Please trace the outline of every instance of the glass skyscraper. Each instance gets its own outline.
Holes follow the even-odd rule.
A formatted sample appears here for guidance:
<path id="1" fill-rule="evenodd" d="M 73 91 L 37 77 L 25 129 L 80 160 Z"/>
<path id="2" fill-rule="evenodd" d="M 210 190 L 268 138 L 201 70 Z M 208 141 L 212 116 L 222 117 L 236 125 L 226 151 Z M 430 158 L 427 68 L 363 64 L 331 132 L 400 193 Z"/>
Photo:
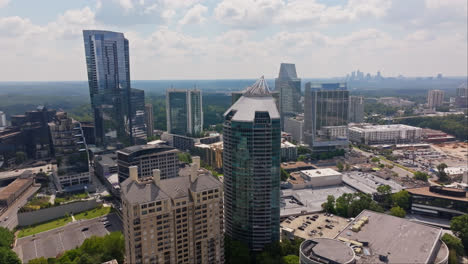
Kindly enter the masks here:
<path id="1" fill-rule="evenodd" d="M 203 129 L 203 121 L 202 98 L 202 94 L 200 90 L 182 90 L 170 89 L 166 91 L 166 103 L 167 129 L 168 133 L 186 136 L 201 136 Z"/>
<path id="2" fill-rule="evenodd" d="M 330 150 L 339 147 L 343 147 L 347 145 L 347 131 L 349 104 L 349 92 L 345 83 L 315 83 L 308 82 L 305 86 L 304 121 L 304 132 L 305 142 L 315 150 Z"/>
<path id="3" fill-rule="evenodd" d="M 274 99 L 271 95 L 266 82 L 263 77 L 245 91 L 245 93 L 224 113 L 223 136 L 224 145 L 223 158 L 223 168 L 224 174 L 226 234 L 232 239 L 240 241 L 248 245 L 251 250 L 258 251 L 263 249 L 265 245 L 279 240 L 280 206 L 280 150 L 281 140 L 280 115 Z"/>
<path id="4" fill-rule="evenodd" d="M 94 113 L 96 144 L 103 146 L 115 145 L 118 142 L 128 145 L 133 142 L 132 133 L 132 126 L 130 110 L 131 106 L 130 74 L 129 57 L 129 43 L 122 33 L 108 31 L 94 30 L 84 30 L 83 33 L 89 86 L 91 101 L 91 105 Z"/>
<path id="5" fill-rule="evenodd" d="M 284 120 L 287 118 L 294 116 L 302 111 L 301 102 L 300 104 L 301 94 L 301 80 L 297 76 L 295 65 L 296 64 L 282 63 L 281 62 L 279 76 L 275 80 L 275 88 L 280 94 L 280 105 L 281 119 Z"/>

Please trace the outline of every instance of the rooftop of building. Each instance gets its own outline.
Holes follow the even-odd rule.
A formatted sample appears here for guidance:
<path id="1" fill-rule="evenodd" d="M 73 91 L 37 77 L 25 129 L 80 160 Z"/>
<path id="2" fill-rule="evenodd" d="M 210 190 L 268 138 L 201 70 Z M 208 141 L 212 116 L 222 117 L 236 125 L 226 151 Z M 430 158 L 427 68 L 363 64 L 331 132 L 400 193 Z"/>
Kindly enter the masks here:
<path id="1" fill-rule="evenodd" d="M 342 174 L 330 168 L 324 168 L 320 169 L 318 169 L 304 170 L 300 172 L 310 178 L 320 177 L 329 176 L 341 176 Z"/>
<path id="2" fill-rule="evenodd" d="M 175 199 L 186 197 L 190 199 L 190 190 L 194 192 L 201 192 L 222 187 L 222 183 L 217 179 L 208 171 L 202 168 L 197 170 L 197 177 L 193 182 L 190 175 L 192 167 L 187 165 L 187 167 L 179 171 L 179 176 L 177 177 L 160 180 L 159 186 L 156 185 L 152 177 L 142 179 L 134 180 L 130 177 L 121 183 L 121 191 L 123 196 L 125 196 L 128 201 L 132 203 L 144 203 L 158 200 Z"/>
<path id="3" fill-rule="evenodd" d="M 289 63 L 281 63 L 278 77 L 281 78 L 297 79 L 298 78 L 297 75 L 295 64 Z"/>
<path id="4" fill-rule="evenodd" d="M 96 157 L 96 161 L 102 165 L 113 167 L 111 166 L 117 166 L 117 157 L 115 153 L 110 153 L 112 154 L 106 154 L 100 155 Z"/>
<path id="5" fill-rule="evenodd" d="M 308 167 L 318 168 L 311 163 L 309 163 L 301 161 L 296 161 L 298 162 L 282 162 L 280 167 L 286 170 L 297 169 Z"/>
<path id="6" fill-rule="evenodd" d="M 369 210 L 364 210 L 335 238 L 346 241 L 357 241 L 363 244 L 363 254 L 361 254 L 359 263 L 385 263 L 380 260 L 380 256 L 384 256 L 388 259 L 388 263 L 430 263 L 434 252 L 439 249 L 436 246 L 443 230 L 434 227 L 381 213 L 374 212 Z M 361 226 L 357 222 L 361 220 L 365 221 L 365 217 L 369 220 Z M 360 226 L 359 228 L 352 228 L 356 225 Z"/>
<path id="7" fill-rule="evenodd" d="M 326 264 L 331 263 L 350 263 L 354 260 L 355 256 L 353 249 L 340 241 L 332 239 L 326 238 L 316 238 L 304 241 L 301 245 L 301 252 L 310 259 L 318 263 L 322 263 Z"/>
<path id="8" fill-rule="evenodd" d="M 415 195 L 419 195 L 445 199 L 462 201 L 464 202 L 468 202 L 468 193 L 464 190 L 460 189 L 443 187 L 438 188 L 436 188 L 441 190 L 441 192 L 436 192 L 436 191 L 433 186 L 432 190 L 431 192 L 431 187 L 427 186 L 429 187 L 422 187 L 416 188 L 406 189 L 410 194 Z M 450 195 L 450 193 L 457 195 L 457 196 Z"/>
<path id="9" fill-rule="evenodd" d="M 9 198 L 12 194 L 16 193 L 20 190 L 26 185 L 31 184 L 31 181 L 33 181 L 33 178 L 29 177 L 31 178 L 18 178 L 16 179 L 6 187 L 0 190 L 0 200 L 5 200 Z"/>
<path id="10" fill-rule="evenodd" d="M 277 108 L 275 100 L 271 95 L 268 86 L 262 75 L 262 77 L 250 87 L 247 90 L 241 98 L 236 101 L 224 114 L 225 117 L 230 114 L 232 114 L 231 120 L 241 122 L 253 122 L 255 118 L 255 114 L 258 112 L 268 112 L 270 119 L 279 119 L 280 115 Z"/>
<path id="11" fill-rule="evenodd" d="M 422 128 L 417 127 L 400 124 L 391 124 L 389 125 L 372 125 L 356 126 L 348 128 L 351 130 L 364 131 L 374 131 L 378 130 L 379 131 L 385 131 L 404 130 L 418 130 Z"/>
<path id="12" fill-rule="evenodd" d="M 294 233 L 294 236 L 299 237 L 304 239 L 321 238 L 335 238 L 348 224 L 348 219 L 339 216 L 331 215 L 323 213 L 317 213 L 313 214 L 300 215 L 295 217 L 289 217 L 284 219 L 281 223 L 281 228 L 285 229 L 289 228 L 290 232 Z M 304 230 L 298 228 L 302 226 Z"/>
<path id="13" fill-rule="evenodd" d="M 169 151 L 173 151 L 178 152 L 176 151 L 178 150 L 173 147 L 166 145 L 151 144 L 148 144 L 144 145 L 138 145 L 132 146 L 119 150 L 118 152 L 126 155 L 130 155 L 136 153 L 140 151 L 147 150 L 153 150 L 157 152 Z"/>
<path id="14" fill-rule="evenodd" d="M 457 174 L 461 174 L 465 172 L 466 171 L 468 171 L 468 166 L 462 166 L 458 167 L 448 167 L 443 170 L 449 175 Z"/>
<path id="15" fill-rule="evenodd" d="M 282 141 L 281 144 L 281 148 L 292 147 L 296 147 L 296 145 L 290 142 L 285 140 L 286 141 Z"/>

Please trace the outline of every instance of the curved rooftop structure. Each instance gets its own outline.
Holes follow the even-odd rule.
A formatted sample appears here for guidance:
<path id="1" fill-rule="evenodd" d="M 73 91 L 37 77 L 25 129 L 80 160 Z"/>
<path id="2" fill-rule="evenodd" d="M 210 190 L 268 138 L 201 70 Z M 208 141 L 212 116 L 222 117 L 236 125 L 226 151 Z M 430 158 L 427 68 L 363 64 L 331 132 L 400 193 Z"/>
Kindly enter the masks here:
<path id="1" fill-rule="evenodd" d="M 348 246 L 342 242 L 337 240 L 326 238 L 316 238 L 304 241 L 300 247 L 300 264 L 316 264 L 320 263 L 329 264 L 340 264 L 355 263 L 355 254 L 352 248 Z"/>

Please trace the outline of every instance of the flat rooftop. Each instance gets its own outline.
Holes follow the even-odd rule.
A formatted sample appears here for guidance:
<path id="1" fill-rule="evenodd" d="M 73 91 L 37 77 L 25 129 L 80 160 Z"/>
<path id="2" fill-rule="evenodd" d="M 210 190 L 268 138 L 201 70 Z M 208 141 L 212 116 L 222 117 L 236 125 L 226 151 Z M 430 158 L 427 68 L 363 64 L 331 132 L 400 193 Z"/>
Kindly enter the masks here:
<path id="1" fill-rule="evenodd" d="M 332 195 L 338 197 L 345 193 L 354 193 L 357 191 L 349 186 L 343 185 L 336 185 L 334 186 L 327 186 L 323 187 L 302 189 L 298 190 L 288 189 L 284 189 L 280 191 L 281 198 L 280 199 L 280 216 L 285 217 L 293 215 L 298 215 L 306 213 L 315 213 L 323 211 L 322 206 L 321 208 L 322 203 L 326 202 L 328 195 Z"/>
<path id="2" fill-rule="evenodd" d="M 19 178 L 15 180 L 6 187 L 1 190 L 0 191 L 0 200 L 5 200 L 9 199 L 11 195 L 17 192 L 21 189 L 26 185 L 31 184 L 31 183 L 33 180 L 33 178 Z"/>
<path id="3" fill-rule="evenodd" d="M 392 193 L 398 192 L 404 189 L 404 187 L 398 183 L 392 180 L 387 180 L 377 176 L 371 173 L 363 172 L 356 172 L 352 171 L 354 172 L 349 172 L 343 173 L 342 179 L 344 183 L 350 186 L 355 189 L 368 194 L 372 194 L 377 192 L 377 187 L 384 185 L 389 185 L 392 189 Z"/>
<path id="4" fill-rule="evenodd" d="M 156 150 L 165 151 L 176 150 L 175 148 L 165 145 L 145 144 L 147 145 L 137 145 L 125 148 L 118 151 L 118 152 L 129 155 L 143 150 Z"/>
<path id="5" fill-rule="evenodd" d="M 286 170 L 298 169 L 307 167 L 318 168 L 311 163 L 307 163 L 302 161 L 297 161 L 299 162 L 282 162 L 280 167 Z"/>
<path id="6" fill-rule="evenodd" d="M 318 213 L 314 214 L 300 215 L 295 217 L 292 220 L 287 218 L 282 221 L 280 225 L 282 229 L 290 228 L 293 232 L 294 236 L 299 237 L 304 239 L 321 238 L 334 238 L 342 231 L 343 231 L 348 224 L 348 220 L 345 218 L 333 215 L 334 216 L 328 216 L 323 213 Z M 304 231 L 298 228 L 306 224 Z M 332 228 L 327 228 L 326 225 L 330 225 L 328 226 Z"/>
<path id="7" fill-rule="evenodd" d="M 324 238 L 315 238 L 315 239 L 304 241 L 301 245 L 301 252 L 310 259 L 315 261 L 319 263 L 330 263 L 329 260 L 333 261 L 336 263 L 351 263 L 355 256 L 353 249 L 340 241 L 332 239 Z"/>
<path id="8" fill-rule="evenodd" d="M 324 168 L 322 169 L 303 170 L 300 172 L 311 178 L 328 176 L 338 176 L 342 174 L 330 168 Z"/>
<path id="9" fill-rule="evenodd" d="M 336 238 L 338 239 L 339 237 L 364 243 L 368 242 L 368 248 L 364 247 L 359 263 L 382 263 L 379 259 L 379 255 L 383 255 L 388 257 L 388 263 L 430 263 L 433 252 L 440 249 L 436 247 L 442 232 L 442 228 L 437 228 L 414 222 L 405 219 L 367 210 L 363 210 L 355 219 L 355 221 L 349 223 L 348 227 L 339 234 Z M 364 216 L 368 217 L 368 223 L 364 224 L 358 232 L 351 231 L 351 227 Z"/>
<path id="10" fill-rule="evenodd" d="M 379 131 L 386 131 L 405 130 L 413 130 L 420 129 L 422 128 L 399 124 L 393 124 L 389 125 L 367 125 L 361 126 L 351 127 L 348 129 L 355 130 L 364 132 Z"/>
<path id="11" fill-rule="evenodd" d="M 406 189 L 410 194 L 417 195 L 429 196 L 431 197 L 442 198 L 452 200 L 457 200 L 459 201 L 468 202 L 468 192 L 465 192 L 465 197 L 459 197 L 441 194 L 442 193 L 432 192 L 430 191 L 430 187 L 419 187 L 421 188 L 416 188 Z M 460 189 L 449 188 L 443 188 L 455 191 L 463 191 Z"/>

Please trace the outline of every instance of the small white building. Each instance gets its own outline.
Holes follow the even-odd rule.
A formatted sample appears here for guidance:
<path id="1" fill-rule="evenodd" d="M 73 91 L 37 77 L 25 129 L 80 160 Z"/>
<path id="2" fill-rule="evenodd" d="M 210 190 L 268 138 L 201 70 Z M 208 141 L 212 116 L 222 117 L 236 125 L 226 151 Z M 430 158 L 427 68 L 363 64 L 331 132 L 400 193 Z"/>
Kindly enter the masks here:
<path id="1" fill-rule="evenodd" d="M 292 185 L 292 189 L 299 189 L 312 188 L 330 186 L 338 185 L 342 184 L 342 175 L 341 173 L 329 168 L 325 168 L 323 169 L 318 169 L 306 170 L 300 171 L 300 175 L 301 179 L 295 181 Z"/>

